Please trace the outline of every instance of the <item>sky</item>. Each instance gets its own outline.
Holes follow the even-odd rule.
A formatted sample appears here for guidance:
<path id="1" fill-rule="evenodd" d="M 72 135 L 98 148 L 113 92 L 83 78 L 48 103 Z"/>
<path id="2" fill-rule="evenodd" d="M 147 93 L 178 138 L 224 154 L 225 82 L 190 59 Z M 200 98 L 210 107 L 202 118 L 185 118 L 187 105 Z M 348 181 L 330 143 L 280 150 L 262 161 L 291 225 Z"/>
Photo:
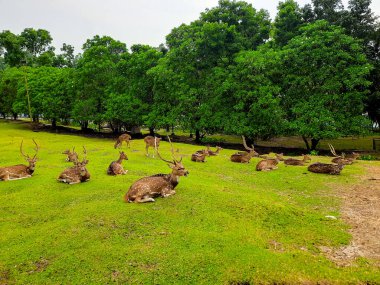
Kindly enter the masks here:
<path id="1" fill-rule="evenodd" d="M 69 44 L 75 47 L 75 53 L 79 53 L 83 44 L 89 39 L 96 35 L 103 36 L 110 36 L 114 39 L 126 43 L 128 48 L 134 44 L 146 44 L 157 47 L 160 43 L 165 43 L 165 36 L 170 33 L 171 29 L 183 23 L 187 24 L 197 19 L 205 9 L 217 6 L 219 0 L 85 0 L 0 0 L 1 13 L 0 20 L 0 31 L 7 30 L 19 35 L 25 28 L 44 29 L 50 32 L 53 39 L 53 44 L 56 48 L 56 53 L 60 54 L 60 49 L 64 43 Z M 267 9 L 273 19 L 275 17 L 278 0 L 247 0 L 257 9 Z M 372 0 L 372 9 L 375 14 L 380 16 L 380 0 Z M 296 0 L 301 7 L 312 0 Z M 346 6 L 348 0 L 342 0 Z"/>

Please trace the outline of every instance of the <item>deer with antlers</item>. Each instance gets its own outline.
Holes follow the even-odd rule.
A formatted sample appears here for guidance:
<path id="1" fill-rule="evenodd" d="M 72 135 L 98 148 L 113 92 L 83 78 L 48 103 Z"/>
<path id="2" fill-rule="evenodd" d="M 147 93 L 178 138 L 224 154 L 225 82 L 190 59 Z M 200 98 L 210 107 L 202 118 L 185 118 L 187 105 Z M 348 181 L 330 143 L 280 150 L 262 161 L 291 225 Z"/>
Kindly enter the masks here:
<path id="1" fill-rule="evenodd" d="M 150 136 L 146 136 L 144 139 L 144 141 L 146 145 L 146 156 L 149 157 L 149 150 L 148 152 L 149 147 L 153 147 L 154 149 L 158 149 L 161 139 L 161 138 Z M 154 159 L 154 152 L 152 156 Z"/>
<path id="2" fill-rule="evenodd" d="M 31 159 L 29 155 L 25 155 L 23 151 L 23 141 L 21 142 L 20 147 L 20 152 L 21 154 L 29 164 L 30 165 L 25 165 L 21 164 L 13 166 L 5 167 L 0 167 L 0 180 L 6 181 L 11 180 L 16 180 L 21 179 L 28 178 L 32 176 L 35 170 L 35 166 L 36 164 L 39 147 L 33 138 L 33 141 L 36 147 L 34 156 Z"/>
<path id="3" fill-rule="evenodd" d="M 118 137 L 116 142 L 115 142 L 114 146 L 115 150 L 117 148 L 121 148 L 122 146 L 122 144 L 125 140 L 127 147 L 131 148 L 130 147 L 130 140 L 133 138 L 128 134 L 123 134 Z"/>
<path id="4" fill-rule="evenodd" d="M 66 161 L 69 162 L 76 162 L 74 161 L 78 160 L 78 155 L 75 151 L 75 147 L 74 146 L 72 151 L 71 151 L 68 149 L 63 152 L 62 153 L 62 154 L 66 154 L 67 156 Z"/>
<path id="5" fill-rule="evenodd" d="M 252 144 L 252 148 L 249 148 L 246 143 L 245 137 L 243 135 L 242 137 L 243 141 L 243 145 L 248 152 L 238 152 L 232 155 L 231 155 L 230 159 L 232 162 L 243 163 L 249 163 L 251 158 L 253 157 L 257 157 L 260 155 L 254 150 L 254 146 Z"/>
<path id="6" fill-rule="evenodd" d="M 119 175 L 119 174 L 123 175 L 127 174 L 128 170 L 124 170 L 122 165 L 122 161 L 124 160 L 128 160 L 128 159 L 127 155 L 123 152 L 119 152 L 120 155 L 118 160 L 117 161 L 113 161 L 109 166 L 107 172 L 108 175 Z"/>
<path id="7" fill-rule="evenodd" d="M 90 178 L 90 174 L 87 169 L 86 166 L 88 164 L 86 148 L 83 146 L 84 159 L 81 161 L 78 159 L 74 162 L 74 166 L 68 168 L 63 171 L 59 176 L 57 180 L 60 182 L 71 184 L 75 184 L 88 181 Z"/>
<path id="8" fill-rule="evenodd" d="M 304 166 L 306 162 L 307 163 L 311 161 L 311 159 L 310 155 L 303 155 L 303 159 L 302 160 L 293 158 L 289 158 L 284 160 L 284 164 L 288 165 L 297 166 Z"/>
<path id="9" fill-rule="evenodd" d="M 157 144 L 155 144 L 155 149 L 158 157 L 163 161 L 168 163 L 168 165 L 173 171 L 169 174 L 158 174 L 151 176 L 142 178 L 133 183 L 126 194 L 124 198 L 126 202 L 134 202 L 138 203 L 151 202 L 155 202 L 154 198 L 159 197 L 167 197 L 175 194 L 175 187 L 178 185 L 180 176 L 187 176 L 189 173 L 181 163 L 182 159 L 178 160 L 175 158 L 174 153 L 173 147 L 169 137 L 168 138 L 171 145 L 171 149 L 173 161 L 167 160 L 162 158 L 158 150 Z"/>
<path id="10" fill-rule="evenodd" d="M 334 156 L 334 158 L 332 160 L 333 163 L 341 164 L 346 165 L 351 165 L 354 161 L 357 158 L 346 158 L 345 154 L 343 152 L 341 156 L 339 156 L 337 155 L 334 147 L 329 143 L 329 145 L 328 143 L 331 152 Z"/>

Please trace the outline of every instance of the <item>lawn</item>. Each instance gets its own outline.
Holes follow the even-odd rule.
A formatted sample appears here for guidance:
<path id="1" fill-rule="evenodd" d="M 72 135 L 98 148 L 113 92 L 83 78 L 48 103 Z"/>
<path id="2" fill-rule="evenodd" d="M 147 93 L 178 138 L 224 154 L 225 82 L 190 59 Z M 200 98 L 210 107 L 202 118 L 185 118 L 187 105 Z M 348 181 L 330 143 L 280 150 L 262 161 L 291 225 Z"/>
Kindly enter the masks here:
<path id="1" fill-rule="evenodd" d="M 123 196 L 134 181 L 142 177 L 158 173 L 169 173 L 169 167 L 162 160 L 145 157 L 143 140 L 131 140 L 131 149 L 126 150 L 129 160 L 123 163 L 128 172 L 126 176 L 112 177 L 106 175 L 107 166 L 119 156 L 111 140 L 30 131 L 25 123 L 8 123 L 0 120 L 0 167 L 22 163 L 19 147 L 23 138 L 25 152 L 33 154 L 32 137 L 40 144 L 39 159 L 34 176 L 29 179 L 0 182 L 0 284 L 250 284 L 314 284 L 318 282 L 326 284 L 380 284 L 380 271 L 370 260 L 360 259 L 351 267 L 338 267 L 321 253 L 319 246 L 337 247 L 349 243 L 348 226 L 339 219 L 339 200 L 332 195 L 335 187 L 355 184 L 364 171 L 363 165 L 380 163 L 361 161 L 344 169 L 340 176 L 328 176 L 308 173 L 305 167 L 287 167 L 282 164 L 274 172 L 258 172 L 254 170 L 258 159 L 253 159 L 250 164 L 234 164 L 228 160 L 234 150 L 223 150 L 219 156 L 207 158 L 207 163 L 190 162 L 190 155 L 200 146 L 175 144 L 183 158 L 183 164 L 191 174 L 179 182 L 176 195 L 164 199 L 158 198 L 155 203 L 137 204 L 123 202 Z M 61 184 L 56 181 L 59 173 L 69 166 L 61 152 L 74 146 L 79 150 L 83 144 L 87 147 L 91 178 L 90 182 L 74 185 Z M 160 149 L 163 157 L 170 158 L 170 144 L 162 141 Z M 313 157 L 313 161 L 328 161 L 328 157 Z M 337 220 L 326 219 L 327 215 L 337 216 Z"/>

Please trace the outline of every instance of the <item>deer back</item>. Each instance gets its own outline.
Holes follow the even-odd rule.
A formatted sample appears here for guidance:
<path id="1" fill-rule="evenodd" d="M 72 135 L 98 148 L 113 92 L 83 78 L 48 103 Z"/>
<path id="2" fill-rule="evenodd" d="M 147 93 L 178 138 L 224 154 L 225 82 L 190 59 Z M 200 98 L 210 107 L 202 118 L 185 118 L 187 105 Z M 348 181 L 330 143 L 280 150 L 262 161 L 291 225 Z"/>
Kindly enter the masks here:
<path id="1" fill-rule="evenodd" d="M 309 164 L 308 171 L 315 173 L 319 173 L 335 175 L 339 175 L 342 170 L 344 166 L 343 164 L 329 164 L 317 162 L 310 165 Z"/>
<path id="2" fill-rule="evenodd" d="M 261 160 L 261 161 L 257 163 L 256 167 L 256 171 L 261 171 L 272 170 L 277 169 L 277 165 L 279 161 L 277 158 L 273 158 L 275 159 L 267 159 Z"/>

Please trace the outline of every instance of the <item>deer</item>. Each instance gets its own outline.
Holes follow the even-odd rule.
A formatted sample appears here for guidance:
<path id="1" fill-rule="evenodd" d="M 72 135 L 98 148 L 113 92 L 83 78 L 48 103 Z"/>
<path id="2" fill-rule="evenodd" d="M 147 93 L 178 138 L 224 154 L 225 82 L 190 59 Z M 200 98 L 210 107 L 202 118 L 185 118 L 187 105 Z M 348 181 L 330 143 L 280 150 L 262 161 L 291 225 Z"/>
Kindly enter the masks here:
<path id="1" fill-rule="evenodd" d="M 304 166 L 306 162 L 307 163 L 311 161 L 311 159 L 310 155 L 303 155 L 303 159 L 302 160 L 293 158 L 289 158 L 284 160 L 284 164 L 288 165 L 297 166 Z"/>
<path id="2" fill-rule="evenodd" d="M 209 155 L 209 152 L 206 148 L 203 153 L 197 152 L 193 154 L 192 153 L 191 160 L 191 161 L 198 162 L 205 162 L 205 157 Z"/>
<path id="3" fill-rule="evenodd" d="M 216 146 L 216 150 L 214 151 L 210 150 L 210 148 L 208 145 L 208 155 L 211 156 L 217 156 L 222 149 L 223 151 L 223 148 L 218 146 Z"/>
<path id="4" fill-rule="evenodd" d="M 158 148 L 161 140 L 161 138 L 151 136 L 146 136 L 144 139 L 145 144 L 146 142 L 146 156 L 149 157 L 149 150 L 148 152 L 149 147 Z M 152 156 L 154 159 L 154 152 Z"/>
<path id="5" fill-rule="evenodd" d="M 248 152 L 238 152 L 232 155 L 231 155 L 230 159 L 232 162 L 243 163 L 249 163 L 251 158 L 253 157 L 257 157 L 260 155 L 254 150 L 254 146 L 252 144 L 252 148 L 249 148 L 246 143 L 245 137 L 243 135 L 242 137 L 243 141 L 243 145 Z"/>
<path id="6" fill-rule="evenodd" d="M 74 163 L 74 166 L 70 167 L 66 169 L 61 173 L 57 179 L 60 183 L 61 182 L 69 184 L 75 184 L 88 181 L 90 178 L 90 174 L 87 169 L 86 166 L 89 162 L 86 157 L 87 156 L 87 152 L 84 146 L 83 147 L 84 158 L 81 162 L 78 158 Z"/>
<path id="7" fill-rule="evenodd" d="M 275 158 L 264 159 L 257 163 L 256 167 L 256 171 L 269 171 L 273 170 L 278 169 L 277 163 L 278 164 L 280 160 L 279 157 L 276 156 Z"/>
<path id="8" fill-rule="evenodd" d="M 109 166 L 107 172 L 108 175 L 119 175 L 119 174 L 123 175 L 127 174 L 128 170 L 124 170 L 122 165 L 122 161 L 124 160 L 128 160 L 128 158 L 126 154 L 123 151 L 118 153 L 120 154 L 118 161 L 113 161 Z"/>
<path id="9" fill-rule="evenodd" d="M 340 156 L 337 155 L 334 147 L 330 144 L 328 144 L 331 152 L 334 156 L 334 158 L 332 160 L 333 163 L 341 164 L 346 165 L 351 165 L 354 161 L 354 159 L 352 158 L 346 158 L 344 153 Z"/>
<path id="10" fill-rule="evenodd" d="M 317 162 L 310 165 L 309 164 L 308 171 L 315 173 L 320 173 L 334 175 L 339 175 L 345 165 L 341 163 L 335 164 L 329 164 Z"/>
<path id="11" fill-rule="evenodd" d="M 0 180 L 5 181 L 22 179 L 26 178 L 30 178 L 33 174 L 35 170 L 35 166 L 37 161 L 37 156 L 39 149 L 39 147 L 33 138 L 33 141 L 36 147 L 34 156 L 31 159 L 29 155 L 25 155 L 23 151 L 23 139 L 20 145 L 20 152 L 21 154 L 28 163 L 28 165 L 25 165 L 21 164 L 12 166 L 4 167 L 0 167 Z"/>
<path id="12" fill-rule="evenodd" d="M 72 151 L 71 151 L 68 149 L 63 152 L 62 153 L 62 154 L 66 154 L 67 156 L 66 161 L 69 162 L 76 162 L 74 161 L 78 160 L 78 155 L 75 151 L 75 147 L 74 146 Z"/>
<path id="13" fill-rule="evenodd" d="M 182 156 L 180 160 L 178 160 L 175 158 L 172 144 L 169 137 L 168 138 L 170 143 L 172 147 L 171 149 L 173 161 L 162 158 L 158 150 L 157 143 L 157 137 L 155 140 L 155 149 L 158 157 L 163 161 L 167 163 L 172 170 L 171 174 L 158 174 L 142 178 L 133 183 L 130 187 L 124 198 L 125 202 L 133 202 L 137 203 L 154 202 L 156 197 L 168 197 L 176 193 L 175 189 L 179 182 L 179 178 L 182 176 L 186 176 L 190 174 L 185 168 L 182 163 Z"/>
<path id="14" fill-rule="evenodd" d="M 129 147 L 130 149 L 130 140 L 133 138 L 128 134 L 123 134 L 118 137 L 116 142 L 115 142 L 114 146 L 115 150 L 117 148 L 121 148 L 122 146 L 123 141 L 125 141 L 128 148 Z"/>

